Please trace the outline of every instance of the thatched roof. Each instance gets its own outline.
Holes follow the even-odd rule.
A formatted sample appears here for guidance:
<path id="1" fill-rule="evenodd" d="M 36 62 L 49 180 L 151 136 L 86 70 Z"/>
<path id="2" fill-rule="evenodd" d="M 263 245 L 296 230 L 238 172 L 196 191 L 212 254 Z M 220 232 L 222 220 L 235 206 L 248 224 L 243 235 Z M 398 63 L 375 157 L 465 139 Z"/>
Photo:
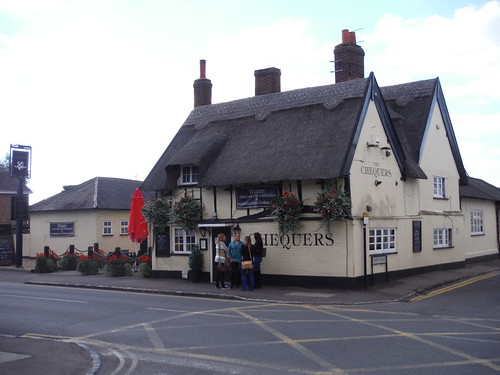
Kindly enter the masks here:
<path id="1" fill-rule="evenodd" d="M 62 192 L 30 206 L 29 212 L 52 211 L 84 210 L 93 209 L 120 210 L 129 210 L 133 194 L 137 188 L 141 185 L 141 181 L 115 178 L 97 177 L 75 186 L 69 186 Z M 150 193 L 144 193 L 145 200 L 151 199 L 154 196 Z"/>
<path id="2" fill-rule="evenodd" d="M 168 147 L 141 186 L 142 190 L 168 190 L 176 188 L 180 165 L 198 165 L 200 174 L 198 186 L 204 187 L 280 181 L 285 180 L 328 179 L 347 176 L 356 145 L 363 112 L 370 98 L 376 102 L 381 118 L 402 173 L 403 177 L 427 178 L 418 165 L 420 145 L 438 80 L 422 81 L 379 89 L 372 72 L 369 78 L 353 80 L 331 85 L 294 90 L 247 98 L 230 102 L 197 107 L 192 111 Z M 383 103 L 387 96 L 387 104 Z"/>

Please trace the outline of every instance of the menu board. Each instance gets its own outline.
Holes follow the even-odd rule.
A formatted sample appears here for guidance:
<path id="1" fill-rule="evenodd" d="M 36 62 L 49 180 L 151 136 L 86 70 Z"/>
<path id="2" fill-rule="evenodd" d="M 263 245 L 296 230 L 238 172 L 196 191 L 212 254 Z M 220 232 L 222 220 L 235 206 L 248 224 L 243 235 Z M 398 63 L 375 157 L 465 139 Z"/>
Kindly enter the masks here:
<path id="1" fill-rule="evenodd" d="M 0 265 L 12 265 L 14 262 L 14 246 L 13 239 L 12 235 L 10 235 L 2 236 L 4 235 L 0 236 Z"/>

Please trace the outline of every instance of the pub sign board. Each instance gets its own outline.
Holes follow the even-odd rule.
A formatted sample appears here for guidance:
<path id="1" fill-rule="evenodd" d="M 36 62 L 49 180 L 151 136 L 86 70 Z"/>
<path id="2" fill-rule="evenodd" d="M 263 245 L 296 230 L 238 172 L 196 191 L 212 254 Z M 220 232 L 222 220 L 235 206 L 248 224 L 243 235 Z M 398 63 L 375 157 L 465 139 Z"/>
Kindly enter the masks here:
<path id="1" fill-rule="evenodd" d="M 51 222 L 50 225 L 50 237 L 73 237 L 75 236 L 74 227 L 74 222 Z"/>
<path id="2" fill-rule="evenodd" d="M 11 145 L 11 151 L 10 158 L 11 156 L 10 171 L 10 176 L 17 178 L 30 178 L 31 174 L 31 146 Z"/>
<path id="3" fill-rule="evenodd" d="M 264 208 L 269 207 L 271 201 L 279 196 L 279 186 L 256 186 L 252 187 L 237 188 L 236 191 L 237 209 Z"/>

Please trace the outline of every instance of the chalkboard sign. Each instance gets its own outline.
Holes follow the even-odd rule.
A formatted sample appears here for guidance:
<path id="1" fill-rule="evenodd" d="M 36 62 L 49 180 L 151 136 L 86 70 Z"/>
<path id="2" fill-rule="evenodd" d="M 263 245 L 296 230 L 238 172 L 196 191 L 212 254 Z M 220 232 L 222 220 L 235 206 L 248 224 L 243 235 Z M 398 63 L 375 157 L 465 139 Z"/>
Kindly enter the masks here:
<path id="1" fill-rule="evenodd" d="M 413 221 L 413 252 L 421 252 L 422 250 L 422 231 L 421 226 L 422 222 L 420 221 Z"/>
<path id="2" fill-rule="evenodd" d="M 169 235 L 167 234 L 158 234 L 156 237 L 156 256 L 161 257 L 169 257 L 170 255 L 170 242 Z"/>
<path id="3" fill-rule="evenodd" d="M 0 236 L 0 265 L 12 265 L 14 262 L 14 246 L 12 234 L 8 236 Z"/>

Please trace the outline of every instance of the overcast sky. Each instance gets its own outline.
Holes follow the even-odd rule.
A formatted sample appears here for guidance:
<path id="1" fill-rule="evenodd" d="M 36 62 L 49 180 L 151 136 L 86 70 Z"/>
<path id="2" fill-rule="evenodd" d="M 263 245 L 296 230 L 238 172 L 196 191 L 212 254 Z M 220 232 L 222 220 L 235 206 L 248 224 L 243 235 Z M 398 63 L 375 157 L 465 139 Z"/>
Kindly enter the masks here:
<path id="1" fill-rule="evenodd" d="M 442 85 L 464 163 L 469 175 L 500 187 L 500 1 L 424 0 L 364 1 L 219 0 L 0 0 L 0 158 L 8 153 L 10 144 L 32 145 L 32 177 L 28 185 L 33 192 L 30 204 L 61 192 L 63 185 L 79 184 L 97 176 L 144 180 L 193 107 L 193 81 L 199 77 L 199 59 L 207 59 L 207 76 L 213 83 L 212 103 L 254 96 L 254 70 L 270 67 L 281 68 L 281 91 L 334 83 L 333 48 L 341 42 L 341 29 L 356 30 L 357 40 L 365 51 L 365 75 L 373 71 L 380 86 L 438 77 Z"/>

